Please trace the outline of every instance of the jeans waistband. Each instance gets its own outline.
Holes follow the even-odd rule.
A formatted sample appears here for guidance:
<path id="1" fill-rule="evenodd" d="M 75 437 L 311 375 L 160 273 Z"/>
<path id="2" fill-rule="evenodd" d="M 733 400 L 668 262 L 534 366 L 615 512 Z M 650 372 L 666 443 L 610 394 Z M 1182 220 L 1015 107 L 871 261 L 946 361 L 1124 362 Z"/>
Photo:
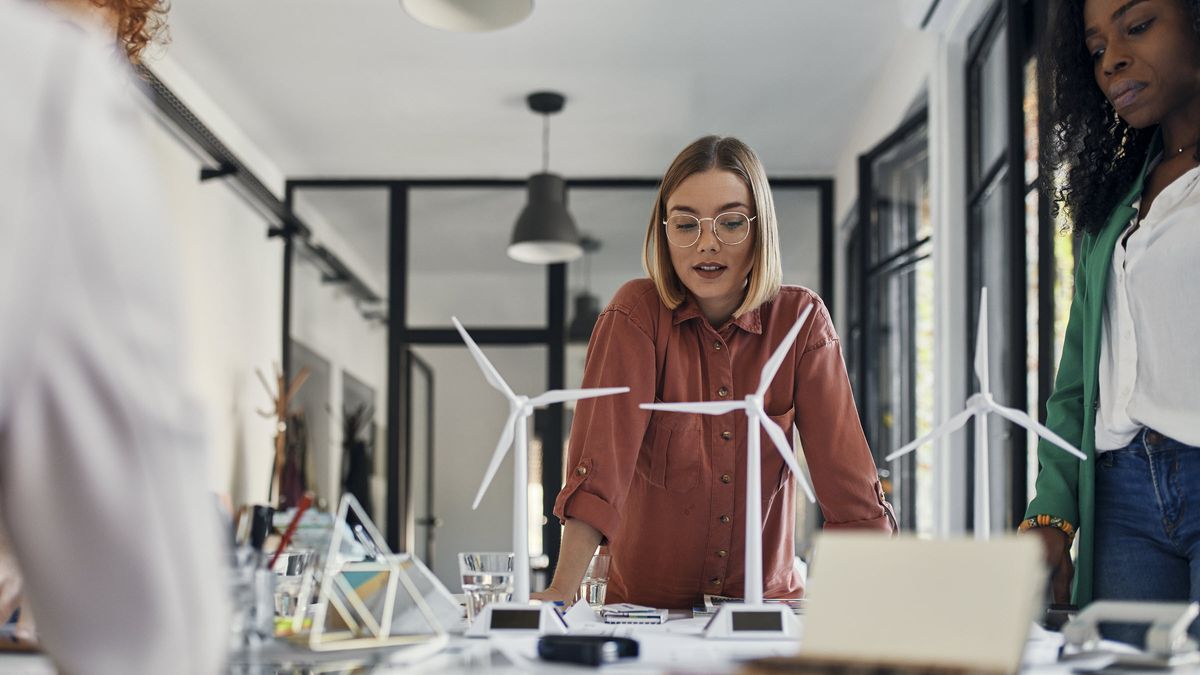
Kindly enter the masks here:
<path id="1" fill-rule="evenodd" d="M 1151 453 L 1173 449 L 1177 450 L 1200 449 L 1180 442 L 1148 427 L 1141 429 L 1126 448 Z"/>

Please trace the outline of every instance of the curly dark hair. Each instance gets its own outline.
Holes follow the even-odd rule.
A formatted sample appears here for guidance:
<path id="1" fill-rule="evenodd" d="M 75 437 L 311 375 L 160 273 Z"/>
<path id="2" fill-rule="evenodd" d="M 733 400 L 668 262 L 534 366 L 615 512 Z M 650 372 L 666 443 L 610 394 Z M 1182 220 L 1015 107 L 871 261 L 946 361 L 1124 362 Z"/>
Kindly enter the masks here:
<path id="1" fill-rule="evenodd" d="M 1099 232 L 1125 192 L 1136 179 L 1143 165 L 1155 128 L 1135 129 L 1119 117 L 1095 81 L 1092 58 L 1085 45 L 1083 12 L 1085 0 L 1059 0 L 1039 62 L 1039 90 L 1049 97 L 1040 137 L 1047 141 L 1043 154 L 1040 175 L 1047 194 L 1053 195 L 1053 211 L 1056 216 L 1064 208 L 1075 235 Z M 1177 0 L 1186 6 L 1196 37 L 1200 41 L 1200 0 Z M 1061 186 L 1055 185 L 1055 174 L 1064 166 L 1066 170 L 1065 182 Z M 1200 161 L 1200 147 L 1194 156 Z"/>
<path id="2" fill-rule="evenodd" d="M 89 0 L 96 6 L 106 8 L 115 14 L 117 25 L 117 37 L 131 64 L 139 66 L 144 50 L 153 43 L 165 44 L 167 38 L 166 31 L 166 15 L 169 9 L 168 0 Z"/>

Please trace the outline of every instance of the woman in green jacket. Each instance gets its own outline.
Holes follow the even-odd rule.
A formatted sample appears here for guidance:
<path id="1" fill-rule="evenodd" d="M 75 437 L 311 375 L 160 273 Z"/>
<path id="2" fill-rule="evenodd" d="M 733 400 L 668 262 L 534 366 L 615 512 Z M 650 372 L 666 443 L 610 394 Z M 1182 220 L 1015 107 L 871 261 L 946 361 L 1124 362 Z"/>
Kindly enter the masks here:
<path id="1" fill-rule="evenodd" d="M 1047 406 L 1047 426 L 1084 450 L 1090 461 L 1082 462 L 1042 443 L 1036 491 L 1021 528 L 1043 539 L 1052 570 L 1055 601 L 1084 605 L 1095 599 L 1200 600 L 1200 447 L 1200 351 L 1195 347 L 1200 328 L 1200 188 L 1200 148 L 1200 0 L 1063 0 L 1044 60 L 1042 90 L 1049 99 L 1048 139 L 1052 157 L 1042 176 L 1066 175 L 1055 199 L 1082 238 L 1069 321 L 1054 392 Z M 1075 532 L 1080 536 L 1077 563 L 1072 565 L 1070 551 Z M 1138 640 L 1127 632 L 1113 637 Z"/>

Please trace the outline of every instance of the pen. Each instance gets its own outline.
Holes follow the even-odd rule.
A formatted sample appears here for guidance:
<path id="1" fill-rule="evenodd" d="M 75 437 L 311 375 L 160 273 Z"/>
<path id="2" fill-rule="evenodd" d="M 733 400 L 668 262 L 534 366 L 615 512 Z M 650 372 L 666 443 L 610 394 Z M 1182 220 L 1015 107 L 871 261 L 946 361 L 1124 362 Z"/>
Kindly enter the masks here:
<path id="1" fill-rule="evenodd" d="M 302 497 L 298 505 L 297 510 L 286 530 L 275 552 L 271 558 L 267 567 L 270 570 L 274 568 L 275 563 L 281 554 L 286 548 L 293 537 L 302 516 L 312 503 L 314 496 L 312 492 L 306 492 Z"/>
<path id="2" fill-rule="evenodd" d="M 353 530 L 355 537 L 363 546 L 368 557 L 374 560 L 379 560 L 383 558 L 384 554 L 367 533 L 361 524 L 355 524 Z"/>

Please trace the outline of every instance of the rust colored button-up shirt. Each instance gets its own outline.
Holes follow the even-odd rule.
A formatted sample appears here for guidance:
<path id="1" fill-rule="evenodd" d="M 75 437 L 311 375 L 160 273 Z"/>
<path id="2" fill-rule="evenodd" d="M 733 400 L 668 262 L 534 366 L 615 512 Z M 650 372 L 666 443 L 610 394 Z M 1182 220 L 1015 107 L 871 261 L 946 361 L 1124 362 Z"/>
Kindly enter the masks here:
<path id="1" fill-rule="evenodd" d="M 553 510 L 560 519 L 577 518 L 601 531 L 612 555 L 607 602 L 626 601 L 666 608 L 689 607 L 706 593 L 743 596 L 746 417 L 742 411 L 712 416 L 639 409 L 638 404 L 653 401 L 682 402 L 740 399 L 756 390 L 762 367 L 808 303 L 816 304 L 764 398 L 764 409 L 790 436 L 795 423 L 827 527 L 893 531 L 895 520 L 877 479 L 876 468 L 864 438 L 833 324 L 821 299 L 808 289 L 786 285 L 775 299 L 717 328 L 712 327 L 691 298 L 675 310 L 666 309 L 650 279 L 626 282 L 599 318 L 590 339 L 583 383 L 585 387 L 629 386 L 628 394 L 579 401 L 571 431 L 565 483 Z M 799 597 L 804 591 L 793 564 L 796 486 L 787 468 L 764 431 L 761 444 L 764 586 L 765 597 Z"/>

